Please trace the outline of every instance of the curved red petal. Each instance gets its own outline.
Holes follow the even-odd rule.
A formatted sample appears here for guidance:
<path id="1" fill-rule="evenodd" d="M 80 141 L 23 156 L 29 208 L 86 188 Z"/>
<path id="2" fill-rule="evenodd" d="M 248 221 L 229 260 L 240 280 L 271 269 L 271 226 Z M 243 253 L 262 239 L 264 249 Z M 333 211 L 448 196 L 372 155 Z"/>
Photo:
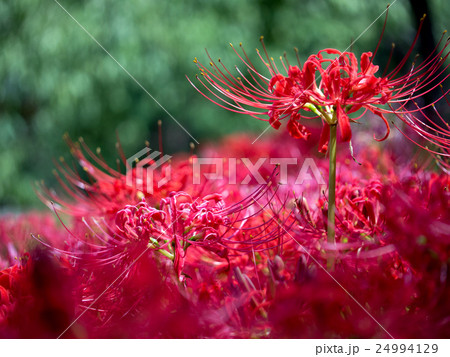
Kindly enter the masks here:
<path id="1" fill-rule="evenodd" d="M 341 137 L 344 142 L 346 142 L 350 141 L 352 136 L 349 118 L 341 106 L 337 106 L 337 117 L 340 130 Z"/>

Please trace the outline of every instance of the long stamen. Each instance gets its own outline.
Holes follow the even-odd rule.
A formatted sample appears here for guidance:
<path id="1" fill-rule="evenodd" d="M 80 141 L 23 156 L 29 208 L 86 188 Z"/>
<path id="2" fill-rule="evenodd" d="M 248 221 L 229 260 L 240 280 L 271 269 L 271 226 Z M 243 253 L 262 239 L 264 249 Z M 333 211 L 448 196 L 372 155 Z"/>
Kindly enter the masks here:
<path id="1" fill-rule="evenodd" d="M 376 47 L 373 53 L 373 55 L 371 59 L 370 64 L 372 64 L 375 57 L 377 53 L 383 37 L 385 30 L 388 18 L 388 16 L 390 4 L 388 4 L 386 10 L 386 14 L 385 19 L 380 36 Z M 369 66 L 368 67 L 369 69 Z"/>
<path id="2" fill-rule="evenodd" d="M 262 45 L 264 53 L 265 53 L 267 59 L 271 69 L 273 73 L 279 73 L 273 68 L 272 64 L 271 59 L 268 54 L 266 48 L 264 41 L 264 36 L 260 36 L 260 41 Z"/>
<path id="3" fill-rule="evenodd" d="M 303 67 L 300 61 L 298 48 L 295 47 L 294 49 L 296 56 L 299 67 L 300 68 L 302 68 Z"/>

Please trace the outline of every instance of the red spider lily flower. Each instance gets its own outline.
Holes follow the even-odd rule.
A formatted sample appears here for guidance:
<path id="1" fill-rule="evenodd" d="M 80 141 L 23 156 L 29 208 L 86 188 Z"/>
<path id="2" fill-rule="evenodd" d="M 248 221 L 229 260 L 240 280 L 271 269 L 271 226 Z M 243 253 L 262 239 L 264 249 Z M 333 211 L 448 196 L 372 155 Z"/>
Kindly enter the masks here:
<path id="1" fill-rule="evenodd" d="M 219 194 L 209 195 L 200 200 L 193 200 L 191 196 L 184 192 L 173 192 L 169 197 L 162 199 L 159 209 L 152 208 L 144 200 L 137 205 L 130 205 L 117 213 L 115 222 L 118 230 L 126 240 L 141 240 L 149 247 L 174 261 L 174 266 L 177 276 L 181 277 L 187 248 L 194 243 L 207 247 L 221 255 L 226 254 L 223 248 L 219 247 L 220 243 L 219 229 L 221 225 L 228 224 L 227 212 L 224 208 L 224 202 Z"/>
<path id="2" fill-rule="evenodd" d="M 81 222 L 85 227 L 78 227 L 71 233 L 71 246 L 64 249 L 54 247 L 55 251 L 77 260 L 84 260 L 101 265 L 113 264 L 119 267 L 127 266 L 137 259 L 143 251 L 150 249 L 172 260 L 176 274 L 183 281 L 182 275 L 187 248 L 192 245 L 201 247 L 216 254 L 222 258 L 227 258 L 228 249 L 243 251 L 248 250 L 250 246 L 258 248 L 258 245 L 267 244 L 276 239 L 278 230 L 271 231 L 267 228 L 277 225 L 274 218 L 261 223 L 258 216 L 262 210 L 252 206 L 267 195 L 271 185 L 262 185 L 246 198 L 227 207 L 220 194 L 209 194 L 202 198 L 193 199 L 187 192 L 173 192 L 161 200 L 158 209 L 150 205 L 144 200 L 135 205 L 128 205 L 117 212 L 113 220 L 106 216 L 83 218 Z M 35 238 L 50 247 L 40 236 Z M 247 232 L 251 230 L 254 234 L 246 239 Z M 267 201 L 274 197 L 272 193 Z"/>
<path id="3" fill-rule="evenodd" d="M 63 162 L 57 164 L 60 173 L 57 175 L 67 197 L 41 186 L 40 197 L 57 215 L 61 212 L 73 218 L 69 227 L 64 226 L 62 238 L 47 242 L 55 235 L 38 228 L 30 232 L 39 233 L 38 240 L 58 249 L 76 262 L 82 259 L 94 264 L 103 265 L 113 263 L 119 266 L 130 264 L 148 246 L 171 259 L 179 277 L 182 271 L 188 245 L 200 246 L 222 258 L 226 256 L 228 250 L 235 252 L 252 252 L 283 244 L 283 235 L 279 232 L 278 221 L 287 227 L 294 222 L 285 208 L 286 199 L 280 200 L 277 194 L 280 186 L 272 185 L 273 179 L 269 179 L 268 184 L 249 190 L 244 186 L 229 185 L 225 182 L 208 182 L 203 179 L 199 185 L 192 184 L 192 157 L 188 159 L 174 157 L 172 161 L 172 179 L 159 189 L 154 188 L 152 193 L 140 191 L 132 185 L 128 187 L 125 175 L 109 167 L 98 153 L 94 154 L 82 140 L 79 145 L 69 142 L 71 151 L 89 178 L 84 180 L 76 169 Z M 229 150 L 237 145 L 236 141 L 208 153 L 213 156 L 230 154 Z M 252 158 L 261 153 L 261 147 L 254 152 L 255 147 L 248 142 L 246 156 Z M 273 166 L 266 165 L 261 172 L 263 176 L 273 177 Z M 242 181 L 247 175 L 246 170 L 237 170 L 238 181 Z M 176 222 L 176 230 L 168 229 L 172 222 Z M 273 213 L 273 217 L 268 214 L 262 214 L 264 210 Z M 86 253 L 96 257 L 91 260 Z M 152 236 L 157 242 L 149 242 Z M 238 147 L 242 150 L 242 139 Z M 275 158 L 281 156 L 274 151 Z M 172 250 L 172 243 L 178 246 Z M 232 203 L 226 206 L 224 201 Z M 265 144 L 268 150 L 271 145 Z"/>
<path id="4" fill-rule="evenodd" d="M 214 262 L 211 269 L 225 271 L 230 270 L 230 254 L 237 256 L 264 250 L 283 244 L 283 234 L 279 229 L 279 223 L 284 224 L 290 219 L 290 214 L 282 215 L 283 200 L 277 212 L 273 206 L 277 198 L 272 183 L 274 174 L 270 176 L 267 184 L 256 187 L 249 192 L 233 185 L 222 191 L 226 196 L 213 192 L 211 184 L 205 183 L 194 185 L 187 179 L 192 170 L 190 160 L 173 160 L 172 181 L 152 193 L 139 191 L 133 186 L 126 186 L 125 175 L 110 168 L 98 155 L 94 155 L 82 142 L 86 156 L 78 145 L 71 144 L 72 153 L 89 176 L 88 180 L 83 180 L 77 172 L 64 163 L 59 166 L 61 184 L 70 198 L 63 198 L 47 188 L 40 196 L 55 212 L 65 229 L 67 237 L 58 243 L 41 234 L 34 238 L 51 249 L 62 259 L 68 260 L 80 277 L 81 298 L 79 303 L 84 309 L 94 303 L 90 310 L 98 312 L 102 322 L 128 313 L 133 299 L 140 305 L 142 289 L 132 289 L 128 296 L 124 296 L 124 290 L 139 280 L 141 264 L 156 264 L 167 279 L 190 286 L 190 275 L 198 274 L 193 267 L 201 267 L 207 261 Z M 67 227 L 59 217 L 60 211 L 74 218 Z M 264 214 L 263 209 L 276 213 L 272 216 Z M 99 296 L 103 296 L 99 303 L 94 300 Z M 226 206 L 225 201 L 232 202 Z"/>
<path id="5" fill-rule="evenodd" d="M 448 90 L 434 102 L 420 107 L 417 103 L 420 97 L 439 86 L 450 76 L 444 73 L 450 65 L 444 65 L 449 55 L 449 40 L 445 41 L 443 48 L 439 50 L 444 34 L 433 52 L 418 66 L 413 63 L 407 74 L 398 76 L 411 54 L 417 40 L 423 22 L 423 18 L 415 38 L 408 52 L 398 65 L 390 73 L 378 75 L 379 67 L 373 64 L 373 59 L 379 46 L 379 42 L 374 54 L 366 52 L 361 55 L 359 61 L 353 52 L 342 52 L 335 49 L 324 49 L 309 57 L 302 66 L 298 57 L 298 65 L 292 66 L 280 56 L 281 71 L 273 58 L 269 57 L 261 37 L 265 58 L 258 52 L 259 57 L 269 72 L 268 77 L 258 71 L 243 49 L 241 54 L 230 44 L 235 52 L 245 65 L 247 74 L 235 67 L 240 76 L 234 76 L 221 60 L 216 64 L 208 54 L 210 61 L 209 68 L 194 60 L 200 70 L 201 76 L 196 77 L 205 88 L 204 92 L 191 83 L 201 94 L 216 104 L 231 111 L 247 114 L 270 123 L 275 129 L 279 128 L 283 119 L 288 119 L 287 128 L 292 137 L 305 139 L 309 138 L 309 131 L 304 124 L 311 119 L 320 118 L 324 125 L 318 151 L 326 151 L 329 138 L 329 126 L 338 124 L 342 141 L 350 141 L 352 136 L 350 124 L 357 121 L 368 111 L 381 118 L 386 126 L 386 134 L 379 141 L 385 140 L 389 135 L 390 129 L 386 114 L 393 114 L 406 124 L 415 132 L 439 148 L 435 150 L 427 149 L 433 153 L 450 148 L 450 132 L 447 127 L 435 123 L 424 113 L 424 109 L 431 107 L 448 93 Z M 364 110 L 357 118 L 351 118 L 350 114 L 360 111 Z"/>

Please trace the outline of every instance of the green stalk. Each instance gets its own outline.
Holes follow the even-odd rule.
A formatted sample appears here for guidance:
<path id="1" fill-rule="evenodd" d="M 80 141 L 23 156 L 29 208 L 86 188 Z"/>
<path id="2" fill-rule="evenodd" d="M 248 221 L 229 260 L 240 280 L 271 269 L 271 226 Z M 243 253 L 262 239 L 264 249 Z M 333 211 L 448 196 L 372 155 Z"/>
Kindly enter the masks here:
<path id="1" fill-rule="evenodd" d="M 328 199 L 328 216 L 327 235 L 327 239 L 328 243 L 335 244 L 335 213 L 336 205 L 335 201 L 336 179 L 336 139 L 337 125 L 335 124 L 330 126 L 329 154 L 329 176 Z M 330 258 L 327 265 L 330 270 L 334 264 L 334 259 Z"/>

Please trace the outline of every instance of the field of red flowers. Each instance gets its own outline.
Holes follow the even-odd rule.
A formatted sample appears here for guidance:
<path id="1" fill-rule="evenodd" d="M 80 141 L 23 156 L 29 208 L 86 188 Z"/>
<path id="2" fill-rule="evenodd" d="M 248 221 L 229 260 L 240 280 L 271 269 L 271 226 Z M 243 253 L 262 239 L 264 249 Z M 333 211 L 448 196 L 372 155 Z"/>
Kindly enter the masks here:
<path id="1" fill-rule="evenodd" d="M 415 155 L 405 140 L 379 147 L 362 135 L 353 144 L 358 165 L 343 147 L 337 165 L 336 212 L 336 244 L 326 242 L 327 200 L 323 188 L 314 177 L 314 167 L 325 177 L 328 169 L 328 159 L 317 151 L 318 131 L 312 131 L 312 140 L 298 141 L 284 134 L 259 140 L 255 144 L 245 135 L 231 136 L 197 154 L 174 156 L 171 162 L 171 180 L 149 193 L 126 184 L 126 176 L 111 168 L 82 142 L 68 144 L 79 166 L 63 162 L 57 166 L 61 189 L 54 190 L 39 186 L 36 191 L 51 209 L 48 213 L 33 213 L 2 217 L 0 223 L 0 336 L 12 338 L 206 338 L 379 338 L 394 337 L 446 338 L 450 336 L 450 284 L 449 276 L 450 237 L 449 176 L 436 170 L 434 161 Z M 284 165 L 286 182 L 280 182 L 283 167 L 264 162 L 257 170 L 267 183 L 259 184 L 241 160 L 237 160 L 231 184 L 227 172 L 230 160 L 243 157 L 254 163 L 261 157 L 312 159 L 316 166 L 308 166 L 299 185 L 299 165 Z M 193 163 L 199 156 L 224 158 L 225 179 L 207 180 L 209 166 L 204 166 L 199 183 L 193 184 Z M 166 165 L 155 172 L 163 175 Z"/>

